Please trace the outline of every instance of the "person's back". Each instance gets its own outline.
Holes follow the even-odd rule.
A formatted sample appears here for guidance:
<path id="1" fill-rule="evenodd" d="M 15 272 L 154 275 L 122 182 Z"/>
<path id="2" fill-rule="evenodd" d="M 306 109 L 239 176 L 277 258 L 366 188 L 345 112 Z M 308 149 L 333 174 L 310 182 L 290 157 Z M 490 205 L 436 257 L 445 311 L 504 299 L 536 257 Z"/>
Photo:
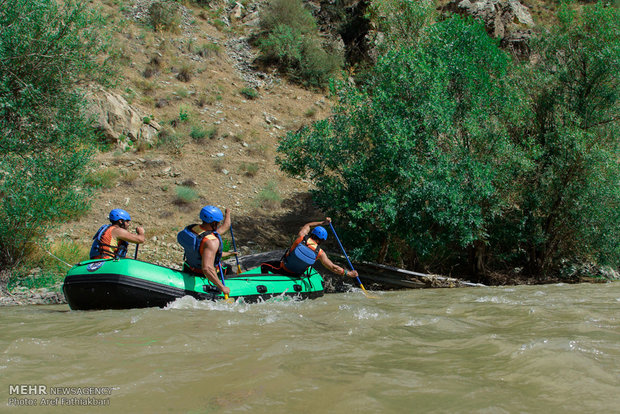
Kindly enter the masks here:
<path id="1" fill-rule="evenodd" d="M 357 277 L 357 271 L 349 271 L 335 264 L 330 260 L 325 252 L 321 249 L 320 244 L 327 240 L 328 232 L 320 225 L 332 223 L 328 216 L 323 222 L 310 222 L 304 225 L 300 230 L 296 239 L 291 246 L 285 253 L 281 260 L 261 263 L 261 273 L 271 273 L 295 276 L 301 276 L 311 265 L 312 267 L 318 259 L 324 267 L 335 274 L 353 277 Z"/>
<path id="2" fill-rule="evenodd" d="M 230 227 L 230 214 L 227 208 L 225 218 L 220 209 L 214 206 L 206 206 L 202 208 L 199 216 L 203 224 L 193 224 L 186 227 L 177 234 L 177 240 L 184 249 L 184 271 L 192 273 L 200 277 L 205 277 L 211 281 L 220 290 L 227 295 L 230 291 L 218 277 L 218 271 L 222 271 L 220 261 L 222 256 L 223 245 L 220 233 L 226 232 Z M 223 224 L 219 224 L 223 219 Z"/>

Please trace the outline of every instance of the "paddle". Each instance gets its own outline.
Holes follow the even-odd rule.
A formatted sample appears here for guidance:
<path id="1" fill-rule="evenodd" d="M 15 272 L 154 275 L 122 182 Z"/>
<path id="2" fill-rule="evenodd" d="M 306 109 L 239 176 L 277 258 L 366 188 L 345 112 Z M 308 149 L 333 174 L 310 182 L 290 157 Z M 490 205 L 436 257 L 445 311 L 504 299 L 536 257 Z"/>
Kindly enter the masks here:
<path id="1" fill-rule="evenodd" d="M 135 253 L 134 256 L 134 260 L 137 260 L 138 252 L 138 250 L 139 244 L 136 243 Z"/>
<path id="2" fill-rule="evenodd" d="M 232 224 L 231 222 L 230 229 L 231 236 L 232 238 L 233 246 L 235 253 L 237 253 L 237 250 L 234 236 Z M 238 258 L 238 254 L 235 255 L 235 257 L 237 265 L 238 274 L 242 273 L 241 272 L 241 269 Z"/>
<path id="3" fill-rule="evenodd" d="M 329 221 L 329 225 L 339 245 L 349 264 L 352 270 L 355 270 L 344 248 L 339 239 L 333 226 L 332 225 Z M 359 277 L 356 277 L 357 282 L 359 283 L 360 287 L 365 295 L 369 298 L 376 298 L 376 297 L 369 294 L 364 287 Z"/>
<path id="4" fill-rule="evenodd" d="M 225 285 L 225 281 L 223 273 L 221 261 L 218 266 L 219 268 L 222 285 L 226 286 Z M 229 298 L 228 294 L 225 294 L 224 296 L 225 302 L 229 303 L 233 303 L 233 300 Z"/>

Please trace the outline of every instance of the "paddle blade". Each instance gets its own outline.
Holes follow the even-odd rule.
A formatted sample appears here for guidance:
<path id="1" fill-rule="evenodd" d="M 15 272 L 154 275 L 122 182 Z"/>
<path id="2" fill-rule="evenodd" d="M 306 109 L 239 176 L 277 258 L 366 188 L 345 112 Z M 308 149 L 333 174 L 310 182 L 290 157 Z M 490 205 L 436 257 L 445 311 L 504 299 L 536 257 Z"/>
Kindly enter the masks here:
<path id="1" fill-rule="evenodd" d="M 371 294 L 364 288 L 363 284 L 360 283 L 360 287 L 367 298 L 375 299 L 379 298 L 378 297 Z"/>

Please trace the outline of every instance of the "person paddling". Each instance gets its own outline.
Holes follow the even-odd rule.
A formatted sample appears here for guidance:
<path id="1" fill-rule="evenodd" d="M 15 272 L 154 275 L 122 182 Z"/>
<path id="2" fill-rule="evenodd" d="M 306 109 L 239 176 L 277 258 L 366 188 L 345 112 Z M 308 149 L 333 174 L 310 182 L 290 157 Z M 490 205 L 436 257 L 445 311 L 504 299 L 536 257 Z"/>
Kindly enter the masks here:
<path id="1" fill-rule="evenodd" d="M 286 252 L 280 261 L 273 261 L 261 263 L 261 273 L 273 273 L 294 276 L 300 276 L 318 259 L 325 268 L 335 274 L 354 278 L 358 276 L 358 272 L 354 270 L 350 271 L 333 263 L 328 257 L 324 250 L 321 249 L 320 244 L 327 240 L 328 233 L 322 225 L 327 225 L 331 223 L 331 219 L 328 216 L 323 222 L 310 222 L 305 224 L 300 230 L 297 238 Z"/>
<path id="2" fill-rule="evenodd" d="M 221 235 L 226 233 L 230 229 L 231 223 L 231 219 L 229 210 L 225 208 L 225 217 L 222 213 L 220 209 L 209 204 L 201 209 L 199 216 L 202 221 L 202 224 L 191 224 L 177 234 L 177 240 L 184 249 L 185 253 L 183 267 L 184 271 L 207 277 L 220 291 L 226 295 L 230 294 L 230 289 L 224 285 L 218 276 L 219 269 L 222 257 L 237 254 L 234 252 L 223 253 L 223 246 Z"/>
<path id="3" fill-rule="evenodd" d="M 122 209 L 112 209 L 109 214 L 109 219 L 111 223 L 101 226 L 94 236 L 90 252 L 90 259 L 124 258 L 127 253 L 128 244 L 133 243 L 140 244 L 145 242 L 145 230 L 140 226 L 136 228 L 136 234 L 131 233 L 127 229 L 131 220 L 129 213 Z"/>

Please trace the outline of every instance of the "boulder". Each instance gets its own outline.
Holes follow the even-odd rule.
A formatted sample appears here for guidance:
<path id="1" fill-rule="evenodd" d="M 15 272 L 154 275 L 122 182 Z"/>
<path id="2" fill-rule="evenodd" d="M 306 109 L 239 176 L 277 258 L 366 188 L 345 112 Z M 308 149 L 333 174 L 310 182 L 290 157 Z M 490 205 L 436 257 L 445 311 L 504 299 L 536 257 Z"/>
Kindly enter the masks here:
<path id="1" fill-rule="evenodd" d="M 133 143 L 144 142 L 148 144 L 153 144 L 161 127 L 157 122 L 153 121 L 147 113 L 139 108 L 131 105 L 120 95 L 116 93 L 102 89 L 96 89 L 87 94 L 87 99 L 89 103 L 87 110 L 87 114 L 93 117 L 93 128 L 100 130 L 109 141 L 114 142 L 121 146 L 127 146 Z"/>

